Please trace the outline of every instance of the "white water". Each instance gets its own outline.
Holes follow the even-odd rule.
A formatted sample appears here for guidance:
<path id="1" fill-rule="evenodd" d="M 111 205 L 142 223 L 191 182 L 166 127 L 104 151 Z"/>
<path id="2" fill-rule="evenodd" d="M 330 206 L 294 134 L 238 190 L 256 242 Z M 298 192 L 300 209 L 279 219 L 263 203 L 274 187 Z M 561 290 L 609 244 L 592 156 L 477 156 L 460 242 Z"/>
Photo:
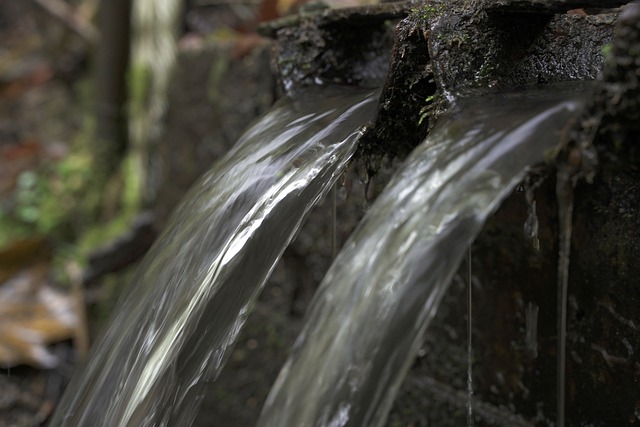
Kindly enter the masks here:
<path id="1" fill-rule="evenodd" d="M 372 207 L 327 274 L 317 294 L 304 327 L 266 402 L 258 425 L 262 427 L 302 426 L 379 426 L 383 424 L 396 393 L 422 341 L 422 336 L 468 247 L 486 219 L 524 176 L 528 166 L 543 159 L 543 151 L 559 143 L 561 131 L 580 103 L 572 100 L 576 95 L 554 89 L 544 92 L 530 92 L 520 96 L 483 97 L 480 101 L 461 101 L 460 113 L 444 118 L 424 143 L 417 148 Z"/>
<path id="2" fill-rule="evenodd" d="M 341 96 L 330 95 L 331 90 L 325 87 L 321 94 L 303 94 L 304 100 L 288 100 L 278 105 L 245 133 L 234 149 L 192 188 L 168 227 L 146 258 L 119 304 L 107 330 L 93 350 L 86 367 L 75 375 L 49 426 L 190 426 L 202 396 L 203 385 L 216 377 L 225 361 L 260 289 L 308 211 L 334 184 L 355 149 L 361 126 L 373 118 L 377 99 L 376 93 L 340 89 Z"/>

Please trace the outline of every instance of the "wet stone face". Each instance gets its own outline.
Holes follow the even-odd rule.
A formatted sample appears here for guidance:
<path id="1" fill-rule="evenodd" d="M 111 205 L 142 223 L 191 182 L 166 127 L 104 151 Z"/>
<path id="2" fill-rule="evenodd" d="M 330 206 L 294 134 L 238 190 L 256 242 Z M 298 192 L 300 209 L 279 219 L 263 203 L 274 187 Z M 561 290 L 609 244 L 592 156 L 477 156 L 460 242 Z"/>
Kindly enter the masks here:
<path id="1" fill-rule="evenodd" d="M 435 65 L 436 77 L 441 88 L 453 93 L 464 89 L 492 87 L 498 89 L 525 85 L 572 80 L 592 80 L 597 76 L 603 65 L 602 48 L 612 41 L 615 14 L 588 16 L 567 15 L 566 10 L 545 10 L 541 13 L 526 12 L 517 7 L 501 10 L 494 8 L 475 8 L 456 2 L 451 9 L 430 22 L 430 53 Z"/>
<path id="2" fill-rule="evenodd" d="M 260 32 L 277 40 L 274 62 L 283 87 L 288 93 L 299 87 L 326 82 L 373 87 L 381 85 L 387 70 L 389 52 L 391 48 L 393 26 L 386 23 L 407 15 L 404 7 L 394 3 L 365 7 L 338 9 L 328 9 L 322 3 L 314 2 L 302 7 L 297 15 L 283 18 L 261 27 Z"/>

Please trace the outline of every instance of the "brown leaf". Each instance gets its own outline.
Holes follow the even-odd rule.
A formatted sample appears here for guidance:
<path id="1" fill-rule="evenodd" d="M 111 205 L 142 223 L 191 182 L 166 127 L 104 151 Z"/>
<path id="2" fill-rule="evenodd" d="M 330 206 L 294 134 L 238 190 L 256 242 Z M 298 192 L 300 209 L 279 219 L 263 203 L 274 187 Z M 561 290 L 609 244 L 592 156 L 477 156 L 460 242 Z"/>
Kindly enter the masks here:
<path id="1" fill-rule="evenodd" d="M 277 18 L 281 15 L 278 9 L 278 0 L 261 0 L 257 15 L 257 22 L 269 21 Z"/>
<path id="2" fill-rule="evenodd" d="M 56 290 L 43 281 L 42 269 L 46 266 L 40 265 L 22 271 L 0 286 L 0 366 L 7 367 L 24 364 L 42 368 L 51 368 L 57 366 L 58 359 L 47 349 L 47 345 L 73 337 L 78 323 L 76 311 L 72 297 Z"/>
<path id="3" fill-rule="evenodd" d="M 579 9 L 572 9 L 567 12 L 567 14 L 571 15 L 582 16 L 587 16 L 587 14 L 585 10 L 581 8 L 577 8 Z"/>

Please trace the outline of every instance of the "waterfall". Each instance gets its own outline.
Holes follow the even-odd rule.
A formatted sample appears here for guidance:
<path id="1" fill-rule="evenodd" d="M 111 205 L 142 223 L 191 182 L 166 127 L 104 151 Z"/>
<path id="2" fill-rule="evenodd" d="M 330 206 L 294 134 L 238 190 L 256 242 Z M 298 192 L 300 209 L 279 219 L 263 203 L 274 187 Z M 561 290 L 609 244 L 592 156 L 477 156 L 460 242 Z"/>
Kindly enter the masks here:
<path id="1" fill-rule="evenodd" d="M 457 108 L 441 120 L 423 144 L 414 151 L 372 207 L 338 256 L 319 288 L 302 331 L 266 402 L 258 425 L 262 427 L 298 426 L 379 426 L 383 424 L 398 388 L 422 342 L 422 336 L 467 249 L 487 218 L 525 175 L 529 165 L 542 161 L 544 151 L 558 144 L 563 128 L 580 107 L 579 95 L 584 86 L 569 85 L 541 90 L 529 90 L 520 94 L 487 96 L 459 100 Z"/>
<path id="2" fill-rule="evenodd" d="M 283 100 L 247 131 L 230 153 L 216 164 L 190 191 L 161 237 L 146 257 L 119 303 L 107 329 L 93 350 L 84 369 L 77 372 L 58 407 L 50 426 L 190 426 L 202 396 L 204 385 L 215 378 L 225 361 L 256 297 L 281 254 L 292 239 L 309 209 L 322 198 L 335 182 L 353 153 L 363 125 L 374 117 L 378 92 L 340 88 L 332 95 L 331 88 L 324 88 L 320 93 L 304 93 L 296 98 Z"/>

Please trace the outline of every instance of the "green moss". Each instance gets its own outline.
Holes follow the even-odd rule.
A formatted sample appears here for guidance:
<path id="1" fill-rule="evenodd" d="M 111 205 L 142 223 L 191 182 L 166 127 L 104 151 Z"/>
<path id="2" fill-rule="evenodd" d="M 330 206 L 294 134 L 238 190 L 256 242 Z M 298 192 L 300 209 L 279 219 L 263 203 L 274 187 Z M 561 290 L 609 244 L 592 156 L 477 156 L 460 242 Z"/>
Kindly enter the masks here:
<path id="1" fill-rule="evenodd" d="M 417 126 L 421 126 L 425 120 L 437 114 L 441 105 L 444 100 L 442 93 L 436 93 L 425 98 L 425 105 L 420 109 L 418 123 L 417 121 Z"/>
<path id="2" fill-rule="evenodd" d="M 426 21 L 434 19 L 441 15 L 446 10 L 444 3 L 432 1 L 427 1 L 421 5 L 411 9 L 410 17 L 416 19 L 420 19 Z"/>
<path id="3" fill-rule="evenodd" d="M 613 43 L 608 43 L 604 45 L 601 50 L 602 53 L 605 58 L 609 58 L 611 54 L 613 45 L 611 44 Z"/>
<path id="4" fill-rule="evenodd" d="M 459 49 L 467 44 L 471 39 L 470 33 L 462 32 L 454 32 L 448 37 L 446 41 L 449 46 L 455 46 L 456 49 Z"/>
<path id="5" fill-rule="evenodd" d="M 421 108 L 420 113 L 419 119 L 417 123 L 419 127 L 423 122 L 427 118 L 432 115 L 433 109 L 433 101 L 435 97 L 435 95 L 431 95 L 425 99 L 425 105 Z"/>
<path id="6" fill-rule="evenodd" d="M 489 87 L 494 83 L 493 80 L 495 78 L 495 74 L 496 68 L 495 63 L 491 57 L 487 57 L 480 68 L 475 74 L 475 80 L 476 84 L 480 87 Z"/>

